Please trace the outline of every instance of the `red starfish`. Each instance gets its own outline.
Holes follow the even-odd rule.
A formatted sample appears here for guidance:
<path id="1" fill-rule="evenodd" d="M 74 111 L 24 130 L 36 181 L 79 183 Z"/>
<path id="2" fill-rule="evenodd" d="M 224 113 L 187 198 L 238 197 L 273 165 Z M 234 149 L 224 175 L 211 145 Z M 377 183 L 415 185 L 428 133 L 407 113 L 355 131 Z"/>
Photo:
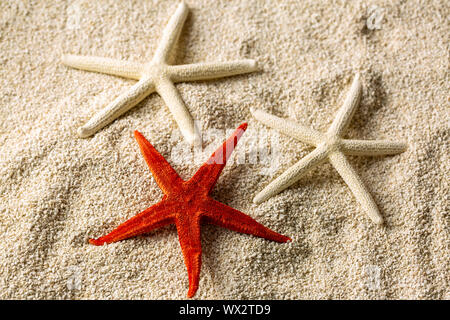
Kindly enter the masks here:
<path id="1" fill-rule="evenodd" d="M 142 234 L 163 226 L 174 223 L 177 229 L 180 243 L 188 273 L 189 281 L 189 288 L 187 296 L 191 298 L 196 292 L 198 288 L 201 264 L 201 254 L 200 223 L 204 222 L 216 225 L 239 232 L 249 234 L 279 242 L 286 242 L 292 239 L 275 232 L 257 222 L 249 216 L 224 204 L 212 199 L 209 195 L 239 139 L 247 128 L 247 122 L 238 127 L 234 133 L 223 143 L 201 167 L 189 181 L 182 180 L 176 172 L 165 159 L 144 137 L 141 133 L 135 130 L 135 137 L 140 147 L 142 153 L 157 183 L 164 193 L 162 200 L 123 223 L 110 233 L 97 239 L 89 239 L 90 244 L 101 245 L 105 243 L 111 243 Z"/>

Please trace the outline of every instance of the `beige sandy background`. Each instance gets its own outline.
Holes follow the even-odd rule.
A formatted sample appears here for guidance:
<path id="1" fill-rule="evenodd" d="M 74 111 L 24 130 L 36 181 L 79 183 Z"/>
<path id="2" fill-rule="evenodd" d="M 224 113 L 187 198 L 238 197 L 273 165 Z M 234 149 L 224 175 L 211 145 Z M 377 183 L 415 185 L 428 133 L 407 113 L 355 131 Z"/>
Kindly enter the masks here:
<path id="1" fill-rule="evenodd" d="M 257 60 L 262 72 L 218 80 L 177 85 L 193 117 L 200 120 L 204 129 L 231 130 L 246 120 L 250 126 L 236 150 L 248 155 L 264 150 L 277 150 L 279 164 L 269 176 L 267 161 L 228 164 L 214 190 L 214 198 L 245 212 L 270 228 L 294 238 L 291 244 L 279 244 L 205 224 L 202 230 L 203 264 L 198 299 L 286 299 L 397 298 L 450 299 L 449 134 L 449 58 L 450 10 L 448 1 L 186 1 L 191 10 L 180 40 L 176 64 L 249 58 Z M 0 1 L 0 298 L 41 299 L 117 298 L 122 299 L 180 299 L 186 297 L 188 280 L 174 225 L 143 236 L 102 247 L 88 245 L 88 238 L 101 236 L 138 212 L 158 201 L 162 195 L 140 154 L 132 132 L 138 128 L 173 165 L 183 178 L 188 179 L 207 156 L 201 155 L 194 160 L 176 161 L 177 150 L 185 146 L 174 120 L 159 95 L 153 95 L 88 140 L 76 137 L 76 129 L 116 96 L 131 86 L 135 81 L 67 68 L 60 63 L 62 53 L 106 56 L 143 62 L 151 59 L 164 26 L 177 7 L 178 1 L 47 1 Z M 367 185 L 385 219 L 385 226 L 377 227 L 367 217 L 341 178 L 328 163 L 318 168 L 283 193 L 256 207 L 251 200 L 267 183 L 310 151 L 310 147 L 279 134 L 277 145 L 257 137 L 277 135 L 252 118 L 249 107 L 256 107 L 324 131 L 334 118 L 356 70 L 361 72 L 364 89 L 362 100 L 346 136 L 367 139 L 385 138 L 408 141 L 409 149 L 401 155 L 386 157 L 351 157 L 351 163 Z M 366 26 L 375 6 L 384 13 L 380 29 L 372 30 Z M 220 139 L 205 141 L 205 145 L 218 146 Z"/>

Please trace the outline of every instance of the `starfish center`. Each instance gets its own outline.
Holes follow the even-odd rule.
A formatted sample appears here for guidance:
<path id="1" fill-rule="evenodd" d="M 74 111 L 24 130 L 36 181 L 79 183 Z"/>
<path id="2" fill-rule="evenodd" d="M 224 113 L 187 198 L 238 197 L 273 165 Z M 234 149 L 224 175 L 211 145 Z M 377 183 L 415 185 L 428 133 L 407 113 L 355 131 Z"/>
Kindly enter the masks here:
<path id="1" fill-rule="evenodd" d="M 341 139 L 336 135 L 326 135 L 326 137 L 323 143 L 322 143 L 325 147 L 328 153 L 331 153 L 335 151 L 339 150 Z"/>
<path id="2" fill-rule="evenodd" d="M 184 190 L 184 192 L 180 192 L 179 196 L 178 194 L 180 200 L 187 205 L 191 206 L 192 205 L 195 203 L 198 198 L 196 194 L 193 193 L 189 190 Z"/>
<path id="3" fill-rule="evenodd" d="M 177 200 L 187 205 L 191 206 L 199 203 L 199 199 L 202 199 L 204 195 L 208 195 L 208 191 L 200 186 L 196 186 L 194 189 L 193 186 L 189 184 L 185 184 L 177 193 L 176 196 Z"/>
<path id="4" fill-rule="evenodd" d="M 155 80 L 165 77 L 167 74 L 167 65 L 160 63 L 151 62 L 145 66 L 143 72 L 143 76 L 154 79 Z"/>

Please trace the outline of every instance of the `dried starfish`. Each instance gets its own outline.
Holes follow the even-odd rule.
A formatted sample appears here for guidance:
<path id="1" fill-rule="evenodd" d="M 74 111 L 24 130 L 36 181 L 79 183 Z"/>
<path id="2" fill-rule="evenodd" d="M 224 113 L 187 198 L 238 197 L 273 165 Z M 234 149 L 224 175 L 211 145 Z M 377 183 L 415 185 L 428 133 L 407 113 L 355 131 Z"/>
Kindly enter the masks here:
<path id="1" fill-rule="evenodd" d="M 169 65 L 168 61 L 180 34 L 188 13 L 188 9 L 185 3 L 181 2 L 163 32 L 162 38 L 152 60 L 145 64 L 100 57 L 69 55 L 64 55 L 61 60 L 65 65 L 80 69 L 114 75 L 137 80 L 140 80 L 126 92 L 122 94 L 95 115 L 83 126 L 78 129 L 78 134 L 82 137 L 88 137 L 113 121 L 121 115 L 136 105 L 146 97 L 156 91 L 163 99 L 173 115 L 185 139 L 191 144 L 200 144 L 200 137 L 195 127 L 194 122 L 179 93 L 173 83 L 179 82 L 205 80 L 247 73 L 257 70 L 256 61 L 247 59 L 229 62 L 203 63 L 182 65 Z"/>
<path id="2" fill-rule="evenodd" d="M 338 172 L 349 187 L 356 198 L 372 220 L 377 224 L 382 224 L 383 220 L 373 199 L 361 180 L 348 161 L 344 154 L 373 156 L 397 154 L 405 151 L 407 147 L 406 143 L 383 140 L 363 140 L 343 139 L 342 136 L 350 121 L 359 102 L 361 94 L 361 86 L 358 73 L 354 79 L 347 97 L 328 130 L 325 134 L 293 122 L 271 115 L 260 110 L 252 110 L 253 116 L 266 125 L 276 129 L 289 136 L 316 147 L 316 149 L 296 163 L 268 185 L 253 199 L 254 203 L 259 204 L 287 188 L 296 182 L 309 170 L 328 159 Z"/>
<path id="3" fill-rule="evenodd" d="M 200 223 L 206 222 L 239 232 L 249 234 L 279 242 L 286 242 L 292 239 L 275 232 L 257 222 L 249 216 L 224 204 L 212 199 L 209 195 L 239 139 L 248 125 L 244 123 L 236 129 L 234 133 L 224 142 L 200 168 L 190 180 L 184 182 L 161 154 L 136 130 L 135 136 L 144 157 L 157 183 L 164 193 L 162 200 L 122 224 L 110 233 L 95 240 L 90 238 L 89 243 L 96 245 L 115 242 L 149 232 L 164 225 L 175 224 L 178 232 L 180 243 L 188 273 L 189 283 L 188 297 L 192 297 L 198 289 L 201 261 Z"/>

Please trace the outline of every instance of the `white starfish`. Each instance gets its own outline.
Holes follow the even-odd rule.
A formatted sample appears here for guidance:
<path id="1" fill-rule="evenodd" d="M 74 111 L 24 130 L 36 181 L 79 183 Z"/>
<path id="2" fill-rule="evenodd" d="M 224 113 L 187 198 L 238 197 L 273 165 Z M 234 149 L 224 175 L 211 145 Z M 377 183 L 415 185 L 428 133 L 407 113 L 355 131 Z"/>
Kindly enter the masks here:
<path id="1" fill-rule="evenodd" d="M 174 84 L 177 82 L 203 80 L 223 77 L 252 72 L 256 70 L 256 61 L 247 59 L 229 62 L 205 63 L 182 65 L 168 65 L 168 60 L 180 34 L 188 13 L 188 9 L 185 3 L 181 2 L 163 32 L 162 38 L 152 60 L 145 64 L 100 57 L 69 55 L 63 55 L 62 60 L 65 65 L 84 70 L 99 72 L 137 80 L 140 80 L 127 91 L 123 93 L 94 116 L 83 126 L 78 129 L 78 134 L 82 137 L 90 136 L 136 105 L 152 92 L 158 92 L 169 108 L 186 140 L 193 145 L 201 141 L 191 116 Z"/>
<path id="2" fill-rule="evenodd" d="M 382 224 L 383 220 L 373 199 L 361 180 L 348 161 L 344 154 L 355 155 L 365 155 L 369 156 L 395 154 L 405 151 L 407 147 L 406 143 L 383 140 L 363 140 L 343 139 L 342 135 L 349 123 L 359 102 L 361 94 L 361 86 L 358 74 L 356 75 L 346 99 L 328 130 L 325 134 L 291 121 L 274 116 L 260 110 L 252 110 L 253 116 L 264 124 L 292 137 L 317 148 L 288 169 L 263 189 L 254 199 L 254 203 L 259 204 L 289 187 L 297 181 L 309 170 L 328 159 L 338 172 L 349 187 L 361 205 L 375 223 Z"/>

